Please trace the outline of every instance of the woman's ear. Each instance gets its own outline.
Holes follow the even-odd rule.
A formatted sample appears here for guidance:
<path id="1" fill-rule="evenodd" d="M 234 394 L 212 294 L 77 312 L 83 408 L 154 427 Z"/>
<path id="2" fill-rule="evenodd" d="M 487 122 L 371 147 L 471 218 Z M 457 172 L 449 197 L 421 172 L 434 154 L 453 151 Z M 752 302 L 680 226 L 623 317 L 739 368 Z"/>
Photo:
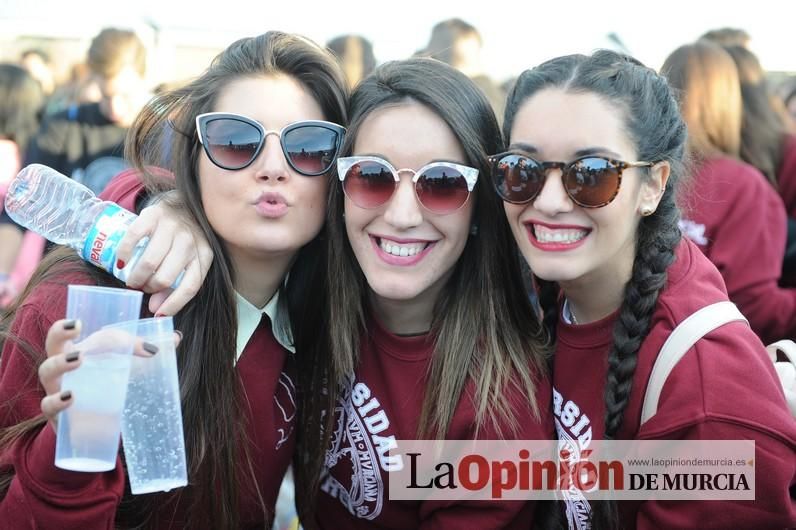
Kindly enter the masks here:
<path id="1" fill-rule="evenodd" d="M 649 177 L 642 182 L 639 196 L 638 207 L 639 214 L 643 216 L 648 216 L 655 212 L 666 188 L 671 168 L 669 162 L 663 161 L 652 166 Z"/>

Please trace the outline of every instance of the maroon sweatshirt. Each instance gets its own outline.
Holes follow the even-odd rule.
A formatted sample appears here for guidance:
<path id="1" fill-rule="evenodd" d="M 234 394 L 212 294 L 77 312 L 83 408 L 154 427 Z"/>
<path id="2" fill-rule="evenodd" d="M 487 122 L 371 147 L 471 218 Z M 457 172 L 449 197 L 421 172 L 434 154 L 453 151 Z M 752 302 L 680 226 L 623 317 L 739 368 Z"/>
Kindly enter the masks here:
<path id="1" fill-rule="evenodd" d="M 102 473 L 85 473 L 62 470 L 54 466 L 56 436 L 52 428 L 47 424 L 0 454 L 0 465 L 13 468 L 15 475 L 5 498 L 0 501 L 0 528 L 15 529 L 99 530 L 113 528 L 116 511 L 125 488 L 125 475 L 120 458 L 114 470 Z M 242 410 L 246 420 L 251 462 L 264 502 L 271 518 L 282 478 L 291 460 L 295 444 L 295 408 L 292 357 L 276 340 L 267 317 L 262 321 L 246 346 L 236 366 L 246 397 Z M 44 394 L 37 377 L 36 362 L 42 359 L 46 334 L 52 323 L 65 316 L 67 283 L 91 284 L 88 276 L 72 274 L 51 283 L 41 284 L 18 310 L 12 328 L 12 333 L 29 343 L 40 356 L 35 361 L 14 341 L 5 342 L 0 362 L 0 430 L 41 414 L 40 401 Z M 242 528 L 261 528 L 270 521 L 263 516 L 255 491 L 250 486 L 241 488 L 239 510 Z M 186 519 L 185 506 L 161 505 L 156 514 L 158 529 L 182 529 Z M 240 457 L 239 477 L 248 465 Z"/>
<path id="2" fill-rule="evenodd" d="M 663 344 L 677 324 L 701 307 L 727 299 L 721 276 L 690 240 L 683 240 L 676 252 L 676 260 L 669 270 L 667 285 L 661 294 L 652 319 L 650 332 L 640 347 L 631 392 L 617 439 L 755 440 L 755 501 L 625 501 L 619 503 L 625 528 L 783 528 L 796 526 L 796 505 L 788 490 L 796 485 L 796 422 L 788 410 L 782 389 L 763 345 L 745 323 L 736 322 L 724 325 L 699 341 L 672 370 L 662 390 L 657 414 L 639 427 L 644 395 L 654 362 Z M 604 439 L 604 395 L 608 352 L 613 342 L 612 332 L 618 313 L 599 321 L 583 325 L 571 325 L 560 319 L 557 331 L 558 340 L 554 363 L 554 411 L 559 437 Z M 586 499 L 573 499 L 566 504 L 570 528 L 589 528 L 583 522 L 591 507 Z"/>
<path id="3" fill-rule="evenodd" d="M 766 344 L 785 338 L 796 338 L 796 289 L 779 287 L 786 242 L 786 215 L 782 200 L 759 172 L 750 165 L 730 158 L 723 157 L 707 160 L 699 166 L 687 194 L 681 224 L 684 234 L 694 241 L 718 269 L 724 279 L 730 300 L 736 304 L 749 321 L 752 328 Z"/>
<path id="4" fill-rule="evenodd" d="M 359 366 L 340 397 L 332 446 L 327 454 L 328 467 L 322 479 L 316 518 L 321 528 L 336 529 L 443 529 L 476 528 L 481 529 L 514 528 L 528 530 L 531 526 L 535 503 L 516 501 L 472 501 L 468 502 L 390 501 L 388 497 L 389 469 L 397 463 L 380 455 L 379 449 L 388 446 L 394 440 L 415 439 L 433 347 L 430 336 L 401 337 L 391 333 L 375 320 L 370 318 L 370 336 L 363 336 Z M 507 394 L 506 399 L 512 402 L 520 430 L 512 438 L 530 440 L 554 440 L 553 423 L 550 411 L 550 385 L 547 379 L 538 381 L 537 396 L 541 416 L 538 420 L 519 394 Z M 473 385 L 469 384 L 456 408 L 447 439 L 474 439 Z M 479 433 L 478 439 L 499 439 L 494 427 L 488 423 Z M 501 424 L 505 434 L 511 432 L 507 425 Z"/>
<path id="5" fill-rule="evenodd" d="M 788 216 L 792 218 L 796 218 L 796 135 L 787 135 L 785 141 L 782 161 L 777 174 L 777 180 L 779 193 L 784 202 Z"/>

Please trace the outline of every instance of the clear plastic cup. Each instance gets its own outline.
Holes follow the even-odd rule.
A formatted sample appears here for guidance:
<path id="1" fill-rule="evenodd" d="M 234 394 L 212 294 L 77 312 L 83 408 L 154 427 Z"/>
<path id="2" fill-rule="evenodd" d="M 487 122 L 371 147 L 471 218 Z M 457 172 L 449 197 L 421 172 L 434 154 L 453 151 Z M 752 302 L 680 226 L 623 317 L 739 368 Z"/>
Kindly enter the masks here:
<path id="1" fill-rule="evenodd" d="M 55 465 L 60 468 L 76 471 L 96 472 L 114 469 L 118 452 L 122 412 L 126 395 L 127 383 L 137 327 L 135 320 L 139 317 L 142 298 L 142 292 L 128 290 L 71 284 L 68 288 L 67 318 L 80 320 L 82 324 L 81 333 L 75 346 L 81 353 L 82 359 L 80 367 L 63 375 L 61 385 L 61 391 L 71 390 L 74 403 L 58 415 Z M 114 328 L 102 328 L 108 324 L 124 323 Z"/>
<path id="2" fill-rule="evenodd" d="M 126 464 L 132 494 L 141 494 L 169 490 L 187 485 L 186 459 L 176 355 L 173 336 L 173 325 L 171 317 L 156 318 L 140 320 L 138 324 L 138 336 L 145 341 L 158 346 L 158 353 L 151 357 L 133 357 L 122 421 L 122 437 Z"/>

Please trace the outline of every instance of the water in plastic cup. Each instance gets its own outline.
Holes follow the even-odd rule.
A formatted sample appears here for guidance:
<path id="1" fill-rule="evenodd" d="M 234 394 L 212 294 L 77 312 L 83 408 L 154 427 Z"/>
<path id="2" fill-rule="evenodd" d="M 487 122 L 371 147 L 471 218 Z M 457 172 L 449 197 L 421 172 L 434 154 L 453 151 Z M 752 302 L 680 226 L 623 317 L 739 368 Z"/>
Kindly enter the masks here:
<path id="1" fill-rule="evenodd" d="M 176 355 L 173 336 L 173 326 L 171 317 L 139 320 L 138 336 L 158 347 L 158 353 L 151 357 L 133 357 L 122 421 L 122 437 L 126 464 L 132 494 L 141 494 L 169 490 L 187 485 L 186 460 Z"/>
<path id="2" fill-rule="evenodd" d="M 142 296 L 141 292 L 119 289 L 70 285 L 68 289 L 67 318 L 82 320 L 81 334 L 75 346 L 83 358 L 79 369 L 63 374 L 60 391 L 71 390 L 74 402 L 58 416 L 55 465 L 60 468 L 76 471 L 94 472 L 112 470 L 115 466 L 119 445 L 119 436 L 131 359 L 137 327 L 133 321 L 139 317 Z M 110 330 L 101 327 L 128 320 L 126 327 Z"/>
<path id="3" fill-rule="evenodd" d="M 59 414 L 56 447 L 55 466 L 65 469 L 92 472 L 112 470 L 115 466 L 118 452 L 121 415 L 124 405 L 128 377 L 135 340 L 135 326 L 126 331 L 118 330 L 113 331 L 104 329 L 94 333 L 76 345 L 84 360 L 76 370 L 64 374 L 61 385 L 61 391 L 72 391 L 73 402 L 69 408 Z"/>

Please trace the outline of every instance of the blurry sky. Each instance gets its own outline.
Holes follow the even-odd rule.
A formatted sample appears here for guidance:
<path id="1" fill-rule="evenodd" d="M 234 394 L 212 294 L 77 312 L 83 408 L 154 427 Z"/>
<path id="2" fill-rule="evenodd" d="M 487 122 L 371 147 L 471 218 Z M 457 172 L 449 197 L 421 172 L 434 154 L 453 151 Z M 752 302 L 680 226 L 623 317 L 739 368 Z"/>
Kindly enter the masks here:
<path id="1" fill-rule="evenodd" d="M 658 68 L 668 54 L 678 46 L 693 40 L 709 29 L 727 26 L 743 28 L 752 35 L 751 47 L 767 70 L 796 72 L 796 0 L 753 0 L 741 1 L 671 0 L 651 2 L 644 0 L 526 0 L 521 2 L 504 0 L 391 0 L 387 1 L 279 0 L 128 0 L 0 0 L 0 33 L 29 34 L 34 31 L 58 32 L 66 36 L 85 35 L 87 40 L 103 26 L 140 27 L 150 23 L 211 47 L 223 47 L 237 37 L 257 34 L 272 29 L 301 33 L 321 43 L 342 33 L 359 33 L 373 41 L 378 61 L 407 57 L 425 45 L 433 25 L 441 19 L 457 16 L 476 26 L 483 35 L 485 61 L 490 75 L 502 80 L 555 55 L 577 52 L 588 53 L 594 49 L 612 45 L 606 35 L 616 33 L 635 56 L 650 66 Z"/>

